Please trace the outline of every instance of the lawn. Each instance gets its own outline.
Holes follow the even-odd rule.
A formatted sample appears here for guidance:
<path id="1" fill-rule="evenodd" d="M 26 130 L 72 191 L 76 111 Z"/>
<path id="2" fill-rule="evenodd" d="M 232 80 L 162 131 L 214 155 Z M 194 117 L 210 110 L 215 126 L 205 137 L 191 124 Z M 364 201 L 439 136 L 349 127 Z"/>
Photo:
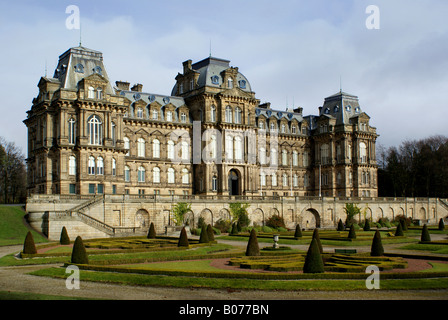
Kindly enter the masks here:
<path id="1" fill-rule="evenodd" d="M 0 246 L 13 245 L 23 244 L 27 233 L 29 230 L 27 226 L 23 222 L 24 217 L 26 213 L 20 206 L 0 206 Z M 35 243 L 47 242 L 48 240 L 44 237 L 43 237 L 38 233 L 32 230 L 32 232 Z"/>

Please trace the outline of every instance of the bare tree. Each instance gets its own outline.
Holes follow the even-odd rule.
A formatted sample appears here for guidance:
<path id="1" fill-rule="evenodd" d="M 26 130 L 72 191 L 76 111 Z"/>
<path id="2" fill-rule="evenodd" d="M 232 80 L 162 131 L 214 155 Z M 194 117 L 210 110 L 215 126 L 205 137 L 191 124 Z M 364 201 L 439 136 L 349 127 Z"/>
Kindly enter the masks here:
<path id="1" fill-rule="evenodd" d="M 20 149 L 16 146 L 14 142 L 7 142 L 4 138 L 0 137 L 0 198 L 3 203 L 14 203 L 23 202 L 26 197 L 26 172 L 24 160 L 24 156 Z"/>

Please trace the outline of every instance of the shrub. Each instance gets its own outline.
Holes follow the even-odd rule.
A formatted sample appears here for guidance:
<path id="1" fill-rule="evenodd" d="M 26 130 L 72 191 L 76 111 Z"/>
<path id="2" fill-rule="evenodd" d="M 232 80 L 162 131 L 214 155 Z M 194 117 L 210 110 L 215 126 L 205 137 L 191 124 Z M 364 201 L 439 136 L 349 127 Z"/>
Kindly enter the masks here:
<path id="1" fill-rule="evenodd" d="M 154 239 L 156 238 L 156 234 L 155 227 L 153 222 L 151 222 L 147 237 L 149 239 Z"/>
<path id="2" fill-rule="evenodd" d="M 267 226 L 263 226 L 262 229 L 263 232 L 268 233 L 272 233 L 273 231 L 273 229 Z"/>
<path id="3" fill-rule="evenodd" d="M 240 228 L 249 226 L 250 222 L 250 221 L 247 210 L 250 204 L 246 203 L 242 203 L 236 202 L 238 203 L 230 203 L 229 206 L 230 212 L 234 220 L 238 221 L 238 226 L 240 232 L 241 230 L 242 229 Z"/>
<path id="4" fill-rule="evenodd" d="M 345 228 L 343 223 L 341 219 L 340 218 L 338 223 L 337 230 L 338 231 L 344 231 Z"/>
<path id="5" fill-rule="evenodd" d="M 423 242 L 430 242 L 431 240 L 430 234 L 429 233 L 428 228 L 426 224 L 425 223 L 422 229 L 421 240 Z"/>
<path id="6" fill-rule="evenodd" d="M 320 239 L 319 233 L 317 228 L 315 228 L 313 234 L 312 239 L 316 239 L 317 244 L 320 252 L 321 254 L 323 253 L 323 249 Z"/>
<path id="7" fill-rule="evenodd" d="M 398 222 L 397 228 L 395 234 L 395 236 L 404 236 L 403 229 L 401 221 L 399 224 Z"/>
<path id="8" fill-rule="evenodd" d="M 188 238 L 185 228 L 186 227 L 183 227 L 180 234 L 178 243 L 178 247 L 189 247 L 189 243 Z"/>
<path id="9" fill-rule="evenodd" d="M 208 243 L 209 241 L 207 227 L 204 223 L 201 228 L 201 232 L 200 236 L 199 243 Z"/>
<path id="10" fill-rule="evenodd" d="M 320 250 L 316 238 L 313 238 L 310 245 L 306 256 L 304 265 L 303 270 L 304 273 L 323 273 L 324 271 L 324 266 Z"/>
<path id="11" fill-rule="evenodd" d="M 233 222 L 232 228 L 230 233 L 233 235 L 237 235 L 238 233 L 238 229 L 236 221 L 234 224 Z"/>
<path id="12" fill-rule="evenodd" d="M 221 219 L 219 219 L 219 220 L 215 222 L 214 227 L 220 230 L 221 233 L 226 233 L 231 227 L 231 222 L 227 220 Z"/>
<path id="13" fill-rule="evenodd" d="M 371 248 L 371 256 L 380 256 L 384 255 L 384 249 L 382 244 L 380 232 L 377 229 L 376 231 L 373 238 Z"/>
<path id="14" fill-rule="evenodd" d="M 403 215 L 397 215 L 394 220 L 402 224 L 402 229 L 403 231 L 407 231 L 407 227 L 411 225 L 412 219 L 410 218 L 408 218 Z"/>
<path id="15" fill-rule="evenodd" d="M 444 224 L 443 218 L 440 218 L 438 226 L 439 231 L 440 230 L 444 230 L 445 225 Z"/>
<path id="16" fill-rule="evenodd" d="M 77 236 L 74 243 L 71 258 L 71 263 L 78 264 L 88 264 L 88 258 L 85 247 L 83 243 L 81 236 Z"/>
<path id="17" fill-rule="evenodd" d="M 277 228 L 281 227 L 285 228 L 284 218 L 278 215 L 275 214 L 266 220 L 266 226 L 277 229 Z"/>
<path id="18" fill-rule="evenodd" d="M 363 229 L 365 231 L 370 231 L 370 224 L 369 220 L 365 220 L 364 226 Z"/>
<path id="19" fill-rule="evenodd" d="M 348 236 L 349 239 L 356 239 L 356 237 L 355 226 L 352 224 L 349 231 Z"/>
<path id="20" fill-rule="evenodd" d="M 69 245 L 70 243 L 70 239 L 66 230 L 65 225 L 62 229 L 60 237 L 60 244 L 63 245 Z"/>
<path id="21" fill-rule="evenodd" d="M 255 229 L 252 229 L 247 246 L 246 251 L 246 256 L 258 256 L 260 255 L 260 251 L 258 243 L 257 236 Z"/>
<path id="22" fill-rule="evenodd" d="M 209 224 L 208 223 L 207 230 L 207 234 L 209 242 L 216 240 L 214 238 L 214 231 L 211 225 Z"/>
<path id="23" fill-rule="evenodd" d="M 29 230 L 25 238 L 23 249 L 23 253 L 26 254 L 36 254 L 37 252 L 35 244 L 34 239 L 30 231 Z"/>
<path id="24" fill-rule="evenodd" d="M 297 224 L 296 227 L 294 235 L 294 238 L 297 239 L 302 237 L 302 233 L 301 228 L 299 224 Z"/>

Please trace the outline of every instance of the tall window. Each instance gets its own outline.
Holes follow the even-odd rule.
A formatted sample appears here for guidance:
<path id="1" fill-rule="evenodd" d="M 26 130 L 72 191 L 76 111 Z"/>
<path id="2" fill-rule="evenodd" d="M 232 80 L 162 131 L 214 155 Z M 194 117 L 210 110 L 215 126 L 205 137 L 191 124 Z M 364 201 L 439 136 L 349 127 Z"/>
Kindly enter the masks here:
<path id="1" fill-rule="evenodd" d="M 261 121 L 259 123 L 259 128 L 260 130 L 264 130 L 265 128 L 264 123 L 265 122 Z"/>
<path id="2" fill-rule="evenodd" d="M 276 130 L 276 128 L 274 122 L 270 122 L 270 130 L 271 132 L 275 132 Z"/>
<path id="3" fill-rule="evenodd" d="M 288 186 L 288 177 L 286 173 L 285 172 L 282 176 L 282 182 L 283 186 Z"/>
<path id="4" fill-rule="evenodd" d="M 304 152 L 303 155 L 303 166 L 306 167 L 307 167 L 309 163 L 309 159 L 308 152 Z"/>
<path id="5" fill-rule="evenodd" d="M 267 164 L 266 163 L 266 149 L 262 147 L 262 148 L 259 149 L 259 161 L 261 165 Z"/>
<path id="6" fill-rule="evenodd" d="M 229 106 L 227 106 L 225 110 L 225 122 L 230 123 L 232 122 L 232 108 Z"/>
<path id="7" fill-rule="evenodd" d="M 152 119 L 154 120 L 158 120 L 158 110 L 153 109 L 155 110 L 152 111 Z"/>
<path id="8" fill-rule="evenodd" d="M 144 167 L 140 166 L 138 169 L 138 182 L 145 182 L 145 171 Z"/>
<path id="9" fill-rule="evenodd" d="M 360 159 L 361 163 L 367 163 L 367 148 L 365 143 L 364 142 L 360 142 L 359 146 L 360 152 L 359 150 L 360 155 Z"/>
<path id="10" fill-rule="evenodd" d="M 143 138 L 139 138 L 137 141 L 138 157 L 145 157 L 145 140 Z"/>
<path id="11" fill-rule="evenodd" d="M 281 133 L 286 133 L 286 126 L 287 125 L 283 124 L 281 126 Z"/>
<path id="12" fill-rule="evenodd" d="M 158 167 L 154 167 L 153 170 L 153 182 L 156 183 L 160 183 L 160 169 Z"/>
<path id="13" fill-rule="evenodd" d="M 88 174 L 90 175 L 94 175 L 95 173 L 95 158 L 92 156 L 90 156 L 88 160 Z"/>
<path id="14" fill-rule="evenodd" d="M 326 163 L 327 165 L 330 161 L 329 152 L 329 148 L 328 144 L 323 144 L 320 149 L 321 153 L 321 163 L 325 165 Z"/>
<path id="15" fill-rule="evenodd" d="M 103 93 L 102 88 L 98 87 L 97 90 L 97 99 L 102 99 L 103 97 Z"/>
<path id="16" fill-rule="evenodd" d="M 277 177 L 276 173 L 272 173 L 271 179 L 271 183 L 273 187 L 276 186 L 277 186 Z"/>
<path id="17" fill-rule="evenodd" d="M 69 144 L 75 144 L 76 134 L 76 122 L 74 118 L 70 118 L 70 119 L 68 122 L 68 139 Z"/>
<path id="18" fill-rule="evenodd" d="M 287 150 L 283 149 L 282 152 L 282 164 L 283 166 L 287 166 L 288 165 L 287 156 Z"/>
<path id="19" fill-rule="evenodd" d="M 218 189 L 218 180 L 217 176 L 213 176 L 212 179 L 212 191 L 217 191 Z"/>
<path id="20" fill-rule="evenodd" d="M 125 182 L 129 182 L 130 180 L 130 168 L 129 166 L 125 166 L 124 173 L 125 178 Z"/>
<path id="21" fill-rule="evenodd" d="M 266 175 L 264 171 L 261 171 L 260 174 L 260 186 L 266 186 Z"/>
<path id="22" fill-rule="evenodd" d="M 173 168 L 168 168 L 168 183 L 175 183 L 175 172 Z"/>
<path id="23" fill-rule="evenodd" d="M 95 91 L 93 87 L 88 87 L 88 98 L 90 99 L 94 99 L 95 95 Z"/>
<path id="24" fill-rule="evenodd" d="M 229 77 L 227 83 L 229 89 L 232 89 L 233 87 L 233 79 Z"/>
<path id="25" fill-rule="evenodd" d="M 241 108 L 237 107 L 235 109 L 235 117 L 234 122 L 238 124 L 241 124 L 242 122 L 242 112 Z"/>
<path id="26" fill-rule="evenodd" d="M 185 167 L 183 170 L 182 168 L 182 184 L 189 184 L 189 176 L 188 171 Z"/>
<path id="27" fill-rule="evenodd" d="M 270 154 L 270 161 L 271 165 L 277 165 L 278 163 L 278 154 L 276 149 L 274 148 L 272 148 Z"/>
<path id="28" fill-rule="evenodd" d="M 69 175 L 76 175 L 76 160 L 75 156 L 70 156 L 69 159 Z"/>
<path id="29" fill-rule="evenodd" d="M 101 145 L 102 137 L 102 123 L 101 119 L 97 116 L 93 115 L 88 118 L 88 128 L 89 143 L 92 145 Z"/>
<path id="30" fill-rule="evenodd" d="M 296 174 L 294 174 L 293 179 L 293 185 L 294 187 L 298 187 L 298 175 Z"/>
<path id="31" fill-rule="evenodd" d="M 114 122 L 111 122 L 111 137 L 113 144 L 114 147 L 116 144 L 116 126 Z"/>
<path id="32" fill-rule="evenodd" d="M 123 139 L 124 143 L 124 149 L 127 150 L 126 156 L 129 156 L 130 154 L 129 150 L 130 148 L 130 141 L 128 137 L 124 137 Z"/>
<path id="33" fill-rule="evenodd" d="M 175 150 L 174 146 L 174 142 L 171 140 L 170 139 L 167 143 L 167 158 L 170 159 L 174 159 Z"/>
<path id="34" fill-rule="evenodd" d="M 112 158 L 112 175 L 115 176 L 116 176 L 116 159 L 114 158 Z"/>
<path id="35" fill-rule="evenodd" d="M 141 118 L 139 119 L 143 118 L 143 110 L 142 108 L 138 108 L 136 114 L 137 118 Z"/>
<path id="36" fill-rule="evenodd" d="M 235 138 L 235 160 L 243 160 L 243 147 L 242 138 L 238 136 L 236 137 Z"/>
<path id="37" fill-rule="evenodd" d="M 296 127 L 294 124 L 291 128 L 291 132 L 292 134 L 296 134 Z"/>
<path id="38" fill-rule="evenodd" d="M 298 166 L 298 152 L 294 150 L 293 153 L 293 159 L 292 157 L 293 162 L 293 166 Z"/>
<path id="39" fill-rule="evenodd" d="M 182 160 L 189 160 L 189 146 L 188 142 L 184 141 L 182 141 L 181 146 L 181 156 Z"/>
<path id="40" fill-rule="evenodd" d="M 160 141 L 158 139 L 154 139 L 152 143 L 153 151 L 153 158 L 160 158 Z"/>
<path id="41" fill-rule="evenodd" d="M 181 121 L 182 123 L 186 123 L 187 119 L 186 115 L 183 111 L 181 114 Z"/>
<path id="42" fill-rule="evenodd" d="M 210 138 L 210 153 L 211 159 L 216 160 L 217 156 L 217 142 L 216 135 L 212 135 Z"/>
<path id="43" fill-rule="evenodd" d="M 166 116 L 166 121 L 171 122 L 173 121 L 172 112 L 173 111 L 167 111 Z"/>
<path id="44" fill-rule="evenodd" d="M 211 122 L 215 122 L 216 120 L 216 107 L 213 105 L 212 104 L 210 111 L 210 120 Z"/>
<path id="45" fill-rule="evenodd" d="M 104 173 L 104 161 L 102 157 L 98 157 L 97 160 L 97 174 L 99 175 L 103 175 Z"/>
<path id="46" fill-rule="evenodd" d="M 229 160 L 233 160 L 233 137 L 229 135 L 227 135 L 225 139 L 225 146 L 226 158 Z"/>
<path id="47" fill-rule="evenodd" d="M 304 187 L 308 187 L 309 185 L 309 178 L 308 174 L 305 174 L 304 177 Z"/>

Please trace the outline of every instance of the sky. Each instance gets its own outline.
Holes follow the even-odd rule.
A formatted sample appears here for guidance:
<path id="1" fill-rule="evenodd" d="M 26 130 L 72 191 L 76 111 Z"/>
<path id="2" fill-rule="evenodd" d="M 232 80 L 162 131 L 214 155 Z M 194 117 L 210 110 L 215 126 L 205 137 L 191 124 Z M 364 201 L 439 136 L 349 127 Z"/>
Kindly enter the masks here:
<path id="1" fill-rule="evenodd" d="M 1 75 L 0 80 L 1 105 L 0 136 L 15 143 L 27 155 L 27 130 L 23 122 L 38 92 L 37 85 L 41 76 L 53 76 L 59 56 L 68 49 L 79 45 L 81 35 L 82 46 L 103 52 L 105 66 L 112 84 L 119 80 L 143 84 L 143 91 L 169 95 L 174 85 L 176 75 L 182 71 L 182 62 L 187 60 L 200 61 L 210 55 L 228 60 L 245 75 L 260 102 L 270 102 L 273 109 L 281 110 L 302 106 L 304 115 L 317 114 L 325 98 L 341 90 L 358 96 L 361 108 L 371 117 L 370 125 L 377 128 L 378 143 L 386 147 L 397 146 L 406 140 L 421 139 L 438 134 L 448 136 L 445 106 L 448 89 L 448 25 L 446 18 L 448 11 L 448 1 L 442 0 L 324 0 L 306 1 L 227 0 L 105 1 L 22 0 L 18 1 L 1 1 L 0 6 Z M 73 23 L 72 11 L 65 12 L 70 4 L 79 7 L 80 29 L 67 28 Z M 376 11 L 366 10 L 370 4 L 376 6 Z"/>

